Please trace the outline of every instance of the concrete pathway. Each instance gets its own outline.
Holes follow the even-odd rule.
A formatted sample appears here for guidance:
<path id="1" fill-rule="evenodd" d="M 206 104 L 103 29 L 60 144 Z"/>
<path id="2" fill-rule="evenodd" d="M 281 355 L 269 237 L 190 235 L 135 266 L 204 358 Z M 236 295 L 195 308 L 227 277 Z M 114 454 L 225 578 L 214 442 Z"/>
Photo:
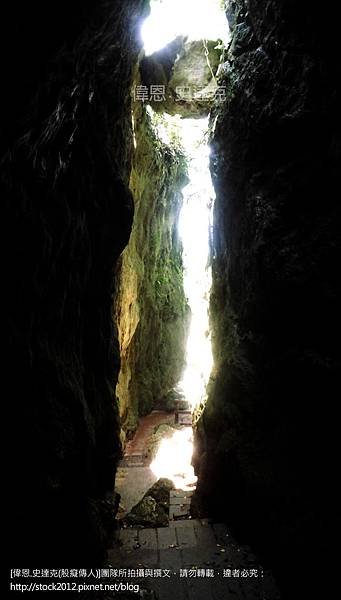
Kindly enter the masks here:
<path id="1" fill-rule="evenodd" d="M 212 523 L 208 520 L 186 519 L 171 521 L 169 527 L 153 529 L 121 529 L 109 553 L 109 565 L 118 580 L 140 585 L 143 590 L 152 590 L 158 600 L 238 600 L 278 600 L 279 596 L 275 583 L 270 573 L 264 572 L 249 548 L 240 546 L 231 538 L 225 525 Z"/>

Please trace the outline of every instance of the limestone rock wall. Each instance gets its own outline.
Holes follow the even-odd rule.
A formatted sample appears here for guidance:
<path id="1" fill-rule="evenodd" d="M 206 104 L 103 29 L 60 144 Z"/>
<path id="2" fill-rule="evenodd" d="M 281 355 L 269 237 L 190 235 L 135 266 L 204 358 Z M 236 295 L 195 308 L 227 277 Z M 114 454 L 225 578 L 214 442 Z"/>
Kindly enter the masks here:
<path id="1" fill-rule="evenodd" d="M 338 376 L 340 330 L 338 284 L 340 209 L 338 197 L 340 160 L 339 97 L 335 76 L 337 71 L 337 28 L 332 18 L 327 24 L 308 2 L 244 0 L 228 2 L 227 14 L 232 30 L 232 41 L 223 66 L 221 83 L 227 86 L 227 104 L 212 115 L 212 148 L 211 167 L 216 193 L 213 253 L 212 331 L 216 369 L 210 385 L 209 399 L 198 431 L 199 449 L 195 460 L 199 476 L 198 493 L 208 512 L 228 521 L 237 535 L 254 544 L 276 571 L 286 598 L 308 597 L 309 591 L 327 585 L 326 578 L 313 577 L 311 569 L 318 549 L 319 565 L 329 569 L 333 561 L 333 539 L 337 525 L 337 506 L 340 499 L 335 476 L 338 466 L 338 438 L 337 399 L 340 395 Z"/>
<path id="2" fill-rule="evenodd" d="M 120 278 L 115 305 L 115 310 L 118 327 L 122 361 L 117 390 L 124 434 L 129 434 L 136 428 L 139 415 L 147 414 L 178 382 L 183 368 L 187 317 L 187 306 L 183 288 L 182 246 L 177 231 L 177 224 L 182 202 L 181 188 L 186 184 L 186 160 L 179 147 L 175 145 L 167 145 L 160 140 L 146 109 L 139 103 L 135 103 L 134 117 L 136 148 L 134 154 L 130 185 L 134 197 L 135 207 L 134 223 L 128 247 L 124 251 L 120 264 Z"/>
<path id="3" fill-rule="evenodd" d="M 106 527 L 112 516 L 112 507 L 105 503 L 106 494 L 114 489 L 115 470 L 120 454 L 118 412 L 114 394 L 119 368 L 119 351 L 112 316 L 114 265 L 128 240 L 133 216 L 133 200 L 128 187 L 131 164 L 132 137 L 130 111 L 133 68 L 137 61 L 139 23 L 148 3 L 142 0 L 86 2 L 61 2 L 7 3 L 1 15 L 11 39 L 1 53 L 2 75 L 1 197 L 4 209 L 7 276 L 3 295 L 6 301 L 6 329 L 4 345 L 6 354 L 6 406 L 10 411 L 5 425 L 10 431 L 7 453 L 11 475 L 5 494 L 10 500 L 10 542 L 5 549 L 11 565 L 94 566 L 101 561 L 106 541 Z"/>

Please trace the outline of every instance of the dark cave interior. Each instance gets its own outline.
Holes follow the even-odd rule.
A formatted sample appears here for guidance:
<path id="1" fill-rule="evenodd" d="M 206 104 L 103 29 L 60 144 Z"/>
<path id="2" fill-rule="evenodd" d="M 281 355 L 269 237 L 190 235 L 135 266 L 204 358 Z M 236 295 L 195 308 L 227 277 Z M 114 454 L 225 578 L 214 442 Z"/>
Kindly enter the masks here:
<path id="1" fill-rule="evenodd" d="M 132 85 L 147 76 L 164 76 L 168 57 L 139 71 L 142 46 L 139 29 L 150 8 L 147 0 L 61 2 L 5 3 L 2 66 L 1 188 L 5 207 L 5 336 L 6 428 L 10 431 L 5 454 L 11 473 L 4 492 L 9 501 L 10 538 L 7 543 L 8 565 L 99 566 L 104 562 L 116 508 L 107 504 L 115 489 L 115 473 L 122 455 L 122 443 L 136 428 L 139 417 L 149 413 L 160 396 L 175 385 L 182 367 L 180 356 L 186 334 L 187 307 L 181 288 L 181 254 L 174 229 L 187 171 L 179 154 L 155 143 L 143 108 L 136 107 L 132 126 Z M 227 90 L 226 103 L 211 106 L 211 170 L 215 193 L 210 321 L 215 367 L 204 412 L 197 425 L 194 463 L 198 479 L 196 502 L 201 511 L 227 524 L 237 539 L 250 545 L 275 574 L 283 599 L 306 598 L 316 589 L 326 596 L 334 571 L 340 495 L 337 477 L 339 470 L 339 306 L 338 284 L 340 205 L 337 195 L 340 164 L 338 22 L 303 0 L 229 0 L 225 9 L 232 36 L 220 76 Z M 164 288 L 156 294 L 153 285 L 162 276 L 154 270 L 162 262 L 170 267 L 162 272 Z M 141 298 L 139 319 L 130 312 L 138 293 Z M 185 106 L 182 110 L 188 117 L 197 107 Z M 121 255 L 130 238 L 132 252 Z M 114 390 L 123 392 L 119 403 Z"/>

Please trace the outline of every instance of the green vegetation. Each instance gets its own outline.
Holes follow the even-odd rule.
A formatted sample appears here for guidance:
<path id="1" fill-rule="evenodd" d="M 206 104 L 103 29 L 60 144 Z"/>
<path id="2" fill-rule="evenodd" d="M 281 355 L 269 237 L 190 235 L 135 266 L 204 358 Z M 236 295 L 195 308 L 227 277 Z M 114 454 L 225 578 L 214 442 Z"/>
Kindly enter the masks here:
<path id="1" fill-rule="evenodd" d="M 136 147 L 130 184 L 135 200 L 135 214 L 133 230 L 129 244 L 123 255 L 121 271 L 121 282 L 117 300 L 118 325 L 121 341 L 130 333 L 131 338 L 126 348 L 121 353 L 122 363 L 120 380 L 117 392 L 124 429 L 128 434 L 136 428 L 138 416 L 146 414 L 152 410 L 156 402 L 163 398 L 177 383 L 183 370 L 188 309 L 183 288 L 182 246 L 177 231 L 177 223 L 182 201 L 181 189 L 187 182 L 187 170 L 186 159 L 174 131 L 169 137 L 168 145 L 157 136 L 162 117 L 153 114 L 143 107 L 138 107 L 135 117 L 136 129 Z"/>

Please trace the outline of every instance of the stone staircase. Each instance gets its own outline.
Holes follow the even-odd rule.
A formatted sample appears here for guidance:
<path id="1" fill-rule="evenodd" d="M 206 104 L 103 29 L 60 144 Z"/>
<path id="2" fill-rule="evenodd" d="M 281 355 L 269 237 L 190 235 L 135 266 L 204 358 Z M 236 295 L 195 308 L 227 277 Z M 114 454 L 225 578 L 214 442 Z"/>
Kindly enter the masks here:
<path id="1" fill-rule="evenodd" d="M 230 536 L 225 525 L 214 523 L 209 520 L 189 519 L 176 519 L 169 522 L 169 527 L 148 529 L 129 528 L 120 530 L 114 543 L 109 552 L 109 566 L 120 581 L 139 584 L 141 590 L 153 592 L 157 600 L 205 600 L 279 600 L 279 595 L 274 580 L 270 573 L 264 570 L 248 547 L 239 546 Z"/>

